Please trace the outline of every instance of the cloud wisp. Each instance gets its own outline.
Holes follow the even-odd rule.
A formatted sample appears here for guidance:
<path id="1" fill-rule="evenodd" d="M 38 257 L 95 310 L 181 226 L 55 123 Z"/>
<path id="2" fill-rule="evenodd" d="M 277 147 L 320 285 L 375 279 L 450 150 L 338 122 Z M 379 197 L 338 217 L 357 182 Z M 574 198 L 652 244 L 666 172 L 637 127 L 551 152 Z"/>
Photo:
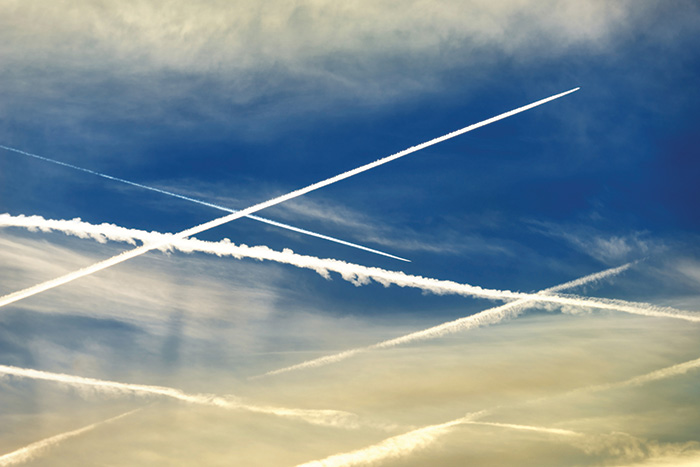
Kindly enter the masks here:
<path id="1" fill-rule="evenodd" d="M 183 239 L 216 227 L 314 191 L 354 176 L 410 154 L 490 124 L 523 112 L 578 91 L 579 87 L 548 97 L 468 126 L 409 148 L 389 156 L 377 160 L 321 181 L 254 205 L 239 211 L 187 229 L 173 235 L 171 240 Z M 70 282 L 79 278 L 87 276 L 169 244 L 166 240 L 162 243 L 146 244 L 108 259 L 49 281 L 0 297 L 0 307 L 13 303 Z"/>
<path id="2" fill-rule="evenodd" d="M 495 426 L 569 436 L 575 436 L 583 434 L 567 430 L 546 428 L 533 426 L 481 421 L 480 418 L 490 415 L 503 408 L 502 406 L 468 414 L 462 417 L 440 424 L 432 425 L 413 430 L 409 432 L 388 438 L 373 445 L 345 453 L 336 454 L 322 459 L 301 464 L 296 467 L 340 467 L 364 464 L 403 457 L 417 450 L 428 447 L 442 436 L 447 434 L 460 425 L 475 424 Z M 576 394 L 585 393 L 592 393 L 621 388 L 640 386 L 644 384 L 685 374 L 689 371 L 700 367 L 700 358 L 672 366 L 619 382 L 585 387 L 563 393 L 555 396 L 537 399 L 526 403 L 535 403 L 555 398 L 566 397 Z M 590 445 L 585 447 L 590 450 Z"/>
<path id="3" fill-rule="evenodd" d="M 129 229 L 109 224 L 104 224 L 97 226 L 77 220 L 46 220 L 39 216 L 14 216 L 0 214 L 0 226 L 14 226 L 47 230 L 55 230 L 85 238 L 94 238 L 100 241 L 112 240 L 132 242 L 137 239 L 145 243 L 141 246 L 122 255 L 143 249 L 168 251 L 174 249 L 187 253 L 198 252 L 238 258 L 246 257 L 261 260 L 267 260 L 312 270 L 329 279 L 331 271 L 340 274 L 342 278 L 358 286 L 368 284 L 373 280 L 385 286 L 393 285 L 418 289 L 439 295 L 448 294 L 496 300 L 527 300 L 532 303 L 548 303 L 561 306 L 596 308 L 653 317 L 671 318 L 700 323 L 700 314 L 645 303 L 572 295 L 557 295 L 551 293 L 563 287 L 572 287 L 584 281 L 595 280 L 605 275 L 622 272 L 618 267 L 595 274 L 547 290 L 548 293 L 527 293 L 485 288 L 456 282 L 406 274 L 402 272 L 364 266 L 332 259 L 325 259 L 297 254 L 290 250 L 276 251 L 264 246 L 249 247 L 244 245 L 235 245 L 226 239 L 217 243 L 182 238 L 181 234 L 167 234 Z M 4 304 L 4 297 L 0 297 L 0 305 Z M 106 261 L 119 260 L 118 256 Z M 72 274 L 84 274 L 81 270 Z"/>
<path id="4" fill-rule="evenodd" d="M 110 180 L 155 192 L 184 200 L 226 212 L 233 213 L 238 211 L 224 206 L 223 206 L 172 192 L 123 179 L 60 161 L 6 146 L 0 144 L 0 148 L 44 161 L 101 177 Z M 254 215 L 248 215 L 247 218 L 306 235 L 322 239 L 369 252 L 405 262 L 410 262 L 410 260 L 384 252 L 357 244 L 326 235 L 300 228 L 287 224 Z"/>
<path id="5" fill-rule="evenodd" d="M 82 389 L 90 389 L 104 393 L 116 395 L 123 394 L 134 394 L 144 396 L 160 396 L 193 404 L 217 407 L 224 409 L 245 411 L 295 419 L 318 425 L 345 428 L 356 428 L 360 426 L 357 415 L 347 412 L 334 410 L 310 409 L 300 409 L 248 404 L 232 396 L 221 396 L 209 394 L 190 394 L 175 388 L 159 386 L 124 383 L 50 372 L 4 365 L 0 365 L 0 376 L 8 376 L 36 380 L 48 381 Z"/>
<path id="6" fill-rule="evenodd" d="M 49 449 L 71 438 L 78 436 L 102 426 L 114 422 L 138 412 L 143 408 L 138 408 L 108 419 L 100 421 L 78 429 L 66 432 L 46 438 L 23 447 L 4 455 L 0 456 L 0 467 L 4 467 L 21 464 L 32 460 L 41 455 Z"/>

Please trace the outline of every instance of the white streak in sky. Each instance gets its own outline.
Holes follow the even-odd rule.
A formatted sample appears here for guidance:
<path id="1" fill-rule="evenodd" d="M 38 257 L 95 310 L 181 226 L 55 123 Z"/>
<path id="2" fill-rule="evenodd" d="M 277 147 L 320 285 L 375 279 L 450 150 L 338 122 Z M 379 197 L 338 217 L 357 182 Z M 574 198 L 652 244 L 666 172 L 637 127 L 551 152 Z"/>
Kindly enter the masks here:
<path id="1" fill-rule="evenodd" d="M 296 467 L 334 467 L 349 466 L 398 458 L 408 455 L 417 449 L 427 447 L 443 435 L 447 434 L 459 425 L 468 424 L 479 424 L 546 432 L 570 436 L 580 434 L 563 430 L 490 422 L 482 422 L 477 419 L 492 414 L 503 406 L 469 414 L 464 417 L 440 424 L 428 426 L 386 439 L 376 444 L 350 452 L 333 455 L 324 459 L 301 464 Z M 613 389 L 638 386 L 651 382 L 685 374 L 689 371 L 700 367 L 700 358 L 691 361 L 671 366 L 620 382 L 586 387 L 564 393 L 554 397 L 564 397 L 580 393 L 590 393 Z M 537 402 L 554 398 L 552 397 L 538 399 L 530 402 Z"/>
<path id="2" fill-rule="evenodd" d="M 172 235 L 172 241 L 189 237 L 267 208 L 295 198 L 369 170 L 418 151 L 468 132 L 533 108 L 577 91 L 578 87 L 568 91 L 546 98 L 441 136 L 386 157 L 305 187 L 254 205 L 239 211 L 187 229 Z M 149 251 L 167 246 L 171 242 L 164 242 L 144 245 L 58 278 L 0 297 L 0 307 L 23 299 L 105 269 L 143 254 Z"/>
<path id="3" fill-rule="evenodd" d="M 189 403 L 265 414 L 297 419 L 313 424 L 346 428 L 356 428 L 360 426 L 356 415 L 348 412 L 333 410 L 301 409 L 254 405 L 247 404 L 231 396 L 220 396 L 209 394 L 188 394 L 178 389 L 166 387 L 125 383 L 95 379 L 10 366 L 0 365 L 0 376 L 10 376 L 29 379 L 48 381 L 83 389 L 88 388 L 104 393 L 117 394 L 130 393 L 140 395 L 151 395 L 165 397 Z"/>
<path id="4" fill-rule="evenodd" d="M 415 451 L 429 446 L 441 436 L 446 434 L 459 425 L 469 424 L 493 426 L 518 430 L 531 431 L 561 436 L 576 437 L 585 436 L 581 433 L 568 430 L 524 425 L 490 422 L 479 422 L 472 419 L 479 414 L 471 414 L 464 417 L 441 424 L 432 425 L 386 439 L 375 445 L 349 452 L 330 456 L 324 459 L 301 464 L 296 467 L 342 467 L 368 464 L 374 462 L 394 459 L 405 456 Z"/>
<path id="5" fill-rule="evenodd" d="M 683 375 L 694 369 L 700 368 L 700 358 L 693 360 L 678 364 L 658 370 L 617 383 L 610 383 L 591 386 L 572 391 L 576 393 L 583 392 L 587 393 L 615 389 L 640 386 L 648 383 L 666 379 L 670 377 Z"/>
<path id="6" fill-rule="evenodd" d="M 82 434 L 109 423 L 113 422 L 142 410 L 143 409 L 139 408 L 105 420 L 74 430 L 62 433 L 30 444 L 7 454 L 0 456 L 0 467 L 4 467 L 24 463 L 32 460 L 41 455 L 47 450 L 66 440 Z"/>
<path id="7" fill-rule="evenodd" d="M 580 437 L 585 435 L 582 433 L 564 429 L 551 428 L 527 425 L 504 423 L 467 420 L 463 420 L 461 424 L 467 424 L 498 427 L 511 429 L 525 431 L 529 431 L 562 436 Z"/>
<path id="8" fill-rule="evenodd" d="M 0 144 L 0 148 L 44 161 L 63 166 L 114 181 L 166 195 L 220 210 L 226 212 L 234 213 L 238 211 L 233 209 L 164 190 L 134 182 L 70 164 L 6 146 Z M 377 250 L 322 234 L 300 228 L 268 219 L 253 215 L 249 215 L 244 217 L 285 229 L 337 243 L 406 262 L 410 262 L 410 260 Z"/>
<path id="9" fill-rule="evenodd" d="M 456 420 L 441 424 L 428 426 L 386 439 L 376 444 L 350 452 L 333 455 L 323 459 L 300 464 L 296 467 L 340 467 L 371 463 L 401 457 L 409 454 L 414 451 L 424 448 L 430 445 L 438 438 L 464 422 L 464 417 Z"/>
<path id="10" fill-rule="evenodd" d="M 485 310 L 475 314 L 445 323 L 423 330 L 414 332 L 400 337 L 387 340 L 368 346 L 351 349 L 334 354 L 310 360 L 280 369 L 267 372 L 260 376 L 269 376 L 306 368 L 317 367 L 341 361 L 358 354 L 374 350 L 382 349 L 417 341 L 441 337 L 448 334 L 473 329 L 479 327 L 498 323 L 510 318 L 514 318 L 535 304 L 533 297 L 518 300 L 496 307 Z M 633 263 L 629 263 L 619 267 L 613 268 L 586 276 L 566 283 L 542 290 L 539 294 L 545 294 L 559 291 L 579 286 L 614 276 L 628 269 Z"/>
<path id="11" fill-rule="evenodd" d="M 436 294 L 452 294 L 496 300 L 527 300 L 532 303 L 551 303 L 564 306 L 587 307 L 626 312 L 639 315 L 681 319 L 693 322 L 700 322 L 700 314 L 694 314 L 668 307 L 661 307 L 650 304 L 572 295 L 555 295 L 550 292 L 577 285 L 590 279 L 584 278 L 546 290 L 547 293 L 524 293 L 505 290 L 487 289 L 472 285 L 406 274 L 402 272 L 363 266 L 336 260 L 296 254 L 290 250 L 276 251 L 264 246 L 249 247 L 244 245 L 235 245 L 226 239 L 217 243 L 191 239 L 178 238 L 180 234 L 166 234 L 129 229 L 108 224 L 97 226 L 75 220 L 46 220 L 39 216 L 14 216 L 0 214 L 0 226 L 14 226 L 47 230 L 59 230 L 68 234 L 105 241 L 109 239 L 132 242 L 137 238 L 145 245 L 90 267 L 99 270 L 104 262 L 120 262 L 121 255 L 132 255 L 141 248 L 167 250 L 176 249 L 185 253 L 200 252 L 238 258 L 245 257 L 282 263 L 313 270 L 324 277 L 329 278 L 329 271 L 337 272 L 344 279 L 358 286 L 368 284 L 373 280 L 385 286 L 394 285 L 419 289 Z M 618 268 L 588 276 L 593 280 L 607 274 L 619 272 Z M 83 269 L 70 274 L 84 276 Z M 55 280 L 67 282 L 69 275 Z M 4 304 L 5 297 L 0 297 L 0 306 Z M 45 283 L 34 287 L 44 287 Z M 492 319 L 498 315 L 494 311 Z"/>

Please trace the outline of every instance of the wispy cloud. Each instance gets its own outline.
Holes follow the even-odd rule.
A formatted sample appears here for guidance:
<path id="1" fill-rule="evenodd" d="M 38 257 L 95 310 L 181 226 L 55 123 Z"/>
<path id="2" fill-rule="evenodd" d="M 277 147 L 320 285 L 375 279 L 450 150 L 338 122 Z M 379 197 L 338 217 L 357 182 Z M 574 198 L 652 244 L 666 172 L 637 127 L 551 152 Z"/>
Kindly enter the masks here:
<path id="1" fill-rule="evenodd" d="M 536 231 L 551 237 L 564 240 L 578 250 L 604 263 L 609 264 L 658 253 L 664 250 L 665 246 L 662 242 L 651 240 L 646 232 L 634 232 L 623 234 L 610 234 L 599 231 L 589 226 L 561 225 L 549 222 L 531 221 L 532 228 Z"/>

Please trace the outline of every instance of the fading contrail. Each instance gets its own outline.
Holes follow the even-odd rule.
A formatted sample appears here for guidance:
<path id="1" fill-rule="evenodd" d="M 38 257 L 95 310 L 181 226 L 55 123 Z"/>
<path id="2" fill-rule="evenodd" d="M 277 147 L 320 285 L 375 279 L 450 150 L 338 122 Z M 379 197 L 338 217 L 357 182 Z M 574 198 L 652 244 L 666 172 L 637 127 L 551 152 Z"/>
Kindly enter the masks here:
<path id="1" fill-rule="evenodd" d="M 0 467 L 4 467 L 24 463 L 32 460 L 42 454 L 47 450 L 66 440 L 90 431 L 101 426 L 118 420 L 133 414 L 143 409 L 139 408 L 105 420 L 74 430 L 62 433 L 30 444 L 7 454 L 0 456 Z"/>
<path id="2" fill-rule="evenodd" d="M 329 271 L 339 273 L 343 279 L 359 286 L 375 281 L 385 286 L 393 285 L 414 288 L 437 294 L 452 294 L 496 300 L 526 300 L 530 303 L 551 303 L 563 306 L 588 307 L 618 311 L 647 316 L 673 318 L 700 323 L 700 315 L 668 307 L 655 306 L 650 304 L 572 295 L 556 295 L 551 293 L 620 272 L 628 267 L 627 265 L 598 273 L 545 290 L 546 293 L 524 293 L 505 290 L 487 289 L 472 285 L 411 275 L 402 272 L 364 266 L 337 260 L 296 254 L 290 250 L 276 251 L 264 246 L 249 247 L 244 245 L 236 245 L 227 240 L 215 242 L 178 238 L 178 234 L 167 234 L 130 229 L 108 224 L 95 225 L 75 220 L 47 220 L 39 216 L 12 216 L 0 213 L 0 226 L 13 226 L 46 230 L 58 230 L 71 235 L 94 238 L 100 241 L 112 240 L 132 242 L 136 239 L 145 243 L 141 248 L 168 250 L 176 249 L 185 253 L 200 252 L 238 258 L 244 257 L 272 261 L 312 270 L 326 278 L 330 277 Z M 495 319 L 504 310 L 500 306 L 498 311 L 494 311 L 486 318 L 482 315 L 477 319 Z M 456 323 L 446 323 L 446 328 L 462 325 L 469 321 Z M 119 259 L 118 255 L 107 262 Z M 80 270 L 73 274 L 85 274 Z M 509 307 L 504 312 L 513 312 Z"/>
<path id="3" fill-rule="evenodd" d="M 305 187 L 254 205 L 239 211 L 185 230 L 173 235 L 172 240 L 183 239 L 270 207 L 303 195 L 377 167 L 402 157 L 476 129 L 525 111 L 577 91 L 579 87 L 569 90 L 501 114 L 409 148 L 394 154 Z M 156 243 L 141 246 L 85 268 L 55 279 L 0 297 L 0 307 L 23 299 L 94 273 L 141 255 L 147 252 L 167 245 L 167 243 Z"/>
<path id="4" fill-rule="evenodd" d="M 227 207 L 153 187 L 134 182 L 70 164 L 0 144 L 0 148 L 48 162 L 80 171 L 125 184 L 159 193 L 227 212 L 234 213 L 238 211 Z M 253 215 L 248 215 L 247 218 L 292 231 L 337 243 L 406 262 L 410 262 L 410 260 L 384 252 L 329 236 L 268 219 Z"/>
<path id="5" fill-rule="evenodd" d="M 412 453 L 413 451 L 427 447 L 442 436 L 452 431 L 455 427 L 466 424 L 477 424 L 543 431 L 571 436 L 580 434 L 566 430 L 561 430 L 491 422 L 482 422 L 477 419 L 491 414 L 504 407 L 498 407 L 468 414 L 460 418 L 440 424 L 431 425 L 389 438 L 370 446 L 349 452 L 333 455 L 321 460 L 313 461 L 298 465 L 297 467 L 343 467 L 364 464 L 402 457 Z M 552 397 L 564 397 L 584 392 L 590 393 L 619 388 L 640 386 L 647 383 L 685 374 L 691 370 L 700 367 L 700 358 L 672 366 L 623 381 L 619 382 L 585 387 Z M 538 402 L 548 398 L 541 398 L 530 402 Z"/>
<path id="6" fill-rule="evenodd" d="M 152 395 L 170 398 L 193 404 L 211 406 L 227 409 L 239 410 L 297 419 L 313 424 L 345 428 L 356 428 L 360 426 L 356 415 L 348 412 L 333 410 L 301 409 L 254 405 L 247 404 L 231 396 L 226 397 L 209 394 L 188 394 L 178 389 L 166 387 L 125 383 L 88 378 L 65 374 L 55 373 L 4 365 L 0 365 L 0 376 L 10 376 L 29 379 L 48 381 L 79 388 L 91 388 L 97 391 L 115 394 L 129 393 L 140 395 Z"/>

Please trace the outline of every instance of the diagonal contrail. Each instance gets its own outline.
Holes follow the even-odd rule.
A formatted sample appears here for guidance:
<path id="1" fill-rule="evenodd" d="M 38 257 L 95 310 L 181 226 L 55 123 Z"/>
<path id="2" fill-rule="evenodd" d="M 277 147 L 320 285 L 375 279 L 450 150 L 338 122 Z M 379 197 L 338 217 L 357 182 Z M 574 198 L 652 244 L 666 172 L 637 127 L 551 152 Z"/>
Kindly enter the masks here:
<path id="1" fill-rule="evenodd" d="M 271 371 L 255 377 L 270 376 L 307 368 L 313 368 L 339 362 L 358 354 L 374 350 L 388 348 L 416 341 L 437 338 L 452 333 L 471 329 L 501 322 L 507 319 L 516 317 L 530 307 L 536 304 L 536 298 L 523 298 L 500 306 L 491 308 L 472 315 L 438 325 L 424 330 L 418 331 L 399 337 L 383 341 L 372 345 L 351 349 L 303 362 L 283 368 Z M 564 290 L 600 280 L 617 275 L 631 267 L 635 263 L 627 263 L 625 265 L 585 276 L 581 278 L 542 290 L 536 295 L 543 295 Z"/>
<path id="2" fill-rule="evenodd" d="M 375 444 L 349 452 L 332 455 L 323 459 L 300 464 L 296 467 L 342 467 L 367 464 L 402 457 L 432 444 L 443 435 L 447 434 L 458 426 L 465 424 L 481 424 L 523 429 L 535 429 L 540 427 L 506 424 L 491 422 L 476 422 L 480 418 L 490 414 L 503 407 L 497 407 L 468 414 L 463 417 L 440 424 L 432 425 L 413 430 L 409 432 L 388 438 Z M 557 395 L 552 397 L 564 397 L 580 393 L 592 393 L 611 389 L 640 386 L 647 383 L 685 374 L 689 371 L 700 367 L 700 359 L 690 361 L 671 366 L 620 382 L 585 387 Z M 579 434 L 566 430 L 555 430 L 569 436 Z M 539 402 L 550 397 L 537 399 L 530 402 Z M 554 429 L 544 429 L 550 432 Z"/>
<path id="3" fill-rule="evenodd" d="M 410 154 L 468 132 L 533 108 L 577 91 L 579 87 L 569 90 L 501 114 L 409 148 L 394 154 L 305 187 L 254 205 L 239 211 L 187 229 L 173 235 L 171 240 L 141 246 L 85 268 L 70 273 L 64 276 L 0 297 L 0 307 L 23 299 L 110 267 L 171 243 L 175 240 L 189 237 L 210 229 L 311 192 L 377 167 Z"/>
<path id="4" fill-rule="evenodd" d="M 233 213 L 237 212 L 236 210 L 223 206 L 146 185 L 130 181 L 74 165 L 3 145 L 0 145 L 0 148 L 48 162 L 80 171 L 125 184 L 159 193 L 227 212 Z M 247 218 L 292 231 L 337 243 L 406 262 L 410 262 L 410 260 L 384 252 L 329 236 L 254 215 L 248 215 Z"/>
<path id="5" fill-rule="evenodd" d="M 357 415 L 347 412 L 334 410 L 300 409 L 247 404 L 231 396 L 221 396 L 209 394 L 190 394 L 178 389 L 168 387 L 136 384 L 124 383 L 50 372 L 4 365 L 0 365 L 0 376 L 10 376 L 28 379 L 48 381 L 79 388 L 91 388 L 97 391 L 109 393 L 126 393 L 157 396 L 170 398 L 193 404 L 218 407 L 226 409 L 239 410 L 297 419 L 313 424 L 346 428 L 357 428 L 359 424 Z"/>
<path id="6" fill-rule="evenodd" d="M 47 231 L 55 230 L 84 238 L 90 237 L 103 242 L 107 240 L 125 241 L 134 244 L 137 239 L 147 244 L 159 244 L 159 249 L 165 251 L 175 249 L 186 253 L 199 252 L 238 258 L 246 257 L 261 260 L 268 260 L 312 270 L 329 279 L 329 271 L 338 272 L 341 277 L 357 286 L 367 284 L 373 280 L 385 286 L 394 285 L 419 289 L 436 294 L 451 294 L 495 300 L 527 300 L 534 303 L 551 303 L 562 306 L 589 307 L 624 312 L 638 315 L 679 319 L 700 323 L 700 314 L 644 303 L 569 295 L 555 295 L 554 292 L 600 279 L 621 272 L 631 265 L 626 265 L 600 272 L 556 286 L 539 293 L 524 293 L 505 290 L 487 289 L 467 284 L 406 274 L 400 271 L 393 271 L 334 260 L 296 254 L 290 250 L 276 251 L 264 246 L 249 247 L 244 245 L 236 245 L 227 240 L 214 243 L 195 239 L 173 239 L 174 235 L 125 228 L 110 224 L 94 225 L 77 220 L 49 220 L 39 216 L 12 216 L 0 213 L 0 226 L 11 226 L 40 229 Z M 452 328 L 458 329 L 462 326 L 470 326 L 470 321 L 474 320 L 481 324 L 487 324 L 499 318 L 498 313 L 511 313 L 515 304 L 510 303 L 492 311 L 488 316 L 476 315 L 445 324 L 443 329 L 431 329 L 419 332 L 414 337 L 419 338 L 423 332 L 426 338 L 438 331 L 448 332 Z M 392 344 L 399 344 L 405 337 L 400 337 Z"/>
<path id="7" fill-rule="evenodd" d="M 24 463 L 32 460 L 47 450 L 66 440 L 90 431 L 101 426 L 118 420 L 131 415 L 141 410 L 143 410 L 139 408 L 105 420 L 74 430 L 62 433 L 30 444 L 7 454 L 0 456 L 0 467 L 4 467 Z"/>

